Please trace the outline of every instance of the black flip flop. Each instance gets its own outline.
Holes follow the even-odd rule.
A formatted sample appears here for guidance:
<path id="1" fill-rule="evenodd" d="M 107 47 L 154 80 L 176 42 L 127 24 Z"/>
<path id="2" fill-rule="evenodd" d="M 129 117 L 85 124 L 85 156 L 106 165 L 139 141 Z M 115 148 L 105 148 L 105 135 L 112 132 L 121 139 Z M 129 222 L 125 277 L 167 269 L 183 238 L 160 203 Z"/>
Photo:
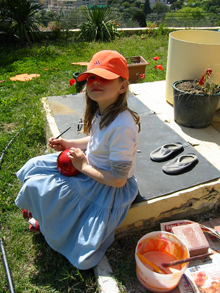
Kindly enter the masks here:
<path id="1" fill-rule="evenodd" d="M 175 142 L 177 143 L 172 143 L 164 144 L 163 146 L 159 147 L 150 153 L 150 158 L 154 161 L 163 161 L 170 157 L 172 154 L 177 153 L 178 153 L 183 150 L 183 144 L 179 142 Z"/>
<path id="2" fill-rule="evenodd" d="M 195 164 L 198 160 L 197 156 L 195 154 L 189 153 L 187 153 L 189 154 L 181 155 L 170 161 L 162 167 L 162 169 L 165 173 L 170 174 L 178 174 L 182 172 L 184 170 Z"/>

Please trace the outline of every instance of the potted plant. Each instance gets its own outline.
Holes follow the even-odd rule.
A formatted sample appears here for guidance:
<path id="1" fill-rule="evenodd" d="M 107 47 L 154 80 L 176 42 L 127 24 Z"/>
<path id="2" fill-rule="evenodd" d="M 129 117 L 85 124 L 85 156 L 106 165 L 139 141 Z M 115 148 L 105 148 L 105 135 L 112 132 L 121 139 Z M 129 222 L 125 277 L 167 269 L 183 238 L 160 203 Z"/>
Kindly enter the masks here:
<path id="1" fill-rule="evenodd" d="M 174 97 L 173 105 L 174 107 L 174 118 L 175 122 L 183 126 L 197 128 L 204 128 L 210 125 L 216 110 L 219 101 L 220 95 L 220 85 L 214 84 L 211 78 L 212 69 L 208 68 L 200 80 L 182 80 L 174 82 L 172 85 Z"/>
<path id="2" fill-rule="evenodd" d="M 128 69 L 129 71 L 129 82 L 132 83 L 136 83 L 140 77 L 140 75 L 145 73 L 146 66 L 150 64 L 141 56 L 133 56 L 131 57 L 126 57 Z"/>

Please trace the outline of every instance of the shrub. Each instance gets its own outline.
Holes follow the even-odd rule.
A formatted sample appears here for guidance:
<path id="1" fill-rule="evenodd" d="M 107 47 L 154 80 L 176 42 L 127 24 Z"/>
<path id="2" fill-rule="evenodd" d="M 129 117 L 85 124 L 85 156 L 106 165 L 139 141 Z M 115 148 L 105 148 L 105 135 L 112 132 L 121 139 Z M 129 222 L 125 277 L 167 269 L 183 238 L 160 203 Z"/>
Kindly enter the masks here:
<path id="1" fill-rule="evenodd" d="M 0 3 L 0 30 L 6 33 L 7 38 L 9 41 L 13 38 L 17 38 L 19 40 L 23 43 L 27 41 L 29 44 L 31 39 L 35 41 L 35 36 L 39 37 L 40 33 L 38 29 L 37 21 L 35 15 L 41 7 L 41 4 L 35 4 L 30 0 L 2 0 Z"/>
<path id="2" fill-rule="evenodd" d="M 118 30 L 117 32 L 117 26 L 120 24 L 116 24 L 115 21 L 110 21 L 108 18 L 111 12 L 109 8 L 107 7 L 94 7 L 93 9 L 85 8 L 84 13 L 86 20 L 80 27 L 80 33 L 78 37 L 78 38 L 83 39 L 87 41 L 110 41 L 115 39 L 119 34 Z"/>

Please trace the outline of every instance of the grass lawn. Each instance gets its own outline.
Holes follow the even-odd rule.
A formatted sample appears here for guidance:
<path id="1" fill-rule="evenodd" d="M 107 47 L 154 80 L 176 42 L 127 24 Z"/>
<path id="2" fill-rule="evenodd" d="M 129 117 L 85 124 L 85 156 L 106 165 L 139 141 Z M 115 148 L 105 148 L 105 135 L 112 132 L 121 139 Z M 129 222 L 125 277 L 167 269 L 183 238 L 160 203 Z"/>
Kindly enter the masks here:
<path id="1" fill-rule="evenodd" d="M 13 277 L 16 292 L 24 293 L 35 292 L 98 292 L 96 281 L 93 274 L 93 270 L 81 271 L 75 268 L 61 255 L 52 250 L 47 244 L 42 235 L 29 232 L 27 220 L 23 219 L 21 212 L 13 203 L 21 185 L 15 175 L 16 171 L 30 158 L 44 153 L 46 149 L 46 120 L 41 101 L 42 97 L 75 93 L 75 87 L 69 85 L 69 80 L 73 77 L 73 73 L 85 71 L 85 67 L 71 65 L 72 62 L 89 61 L 95 52 L 105 49 L 113 49 L 119 51 L 124 57 L 142 55 L 149 63 L 146 69 L 145 79 L 139 82 L 165 80 L 168 43 L 168 33 L 158 33 L 152 36 L 146 35 L 146 39 L 142 39 L 140 35 L 136 35 L 128 37 L 123 37 L 111 43 L 87 43 L 74 41 L 74 39 L 53 41 L 47 41 L 28 47 L 4 47 L 0 44 L 0 156 L 11 139 L 14 139 L 4 154 L 3 160 L 0 164 L 0 203 L 1 231 L 4 238 L 8 261 Z M 10 80 L 10 77 L 23 73 L 34 74 L 40 74 L 40 77 L 24 82 Z M 9 291 L 2 260 L 0 266 L 0 293 Z M 162 64 L 163 70 L 155 69 L 155 65 Z M 159 56 L 159 60 L 152 60 L 154 56 Z"/>

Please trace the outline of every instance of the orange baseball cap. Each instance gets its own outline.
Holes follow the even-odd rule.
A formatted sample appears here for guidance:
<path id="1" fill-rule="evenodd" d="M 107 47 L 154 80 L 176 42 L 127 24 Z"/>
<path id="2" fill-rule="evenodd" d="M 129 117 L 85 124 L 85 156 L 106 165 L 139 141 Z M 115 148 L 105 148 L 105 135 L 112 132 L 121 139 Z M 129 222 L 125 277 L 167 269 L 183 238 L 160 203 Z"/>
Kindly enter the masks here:
<path id="1" fill-rule="evenodd" d="M 77 79 L 78 82 L 82 81 L 87 79 L 89 73 L 94 74 L 101 77 L 105 79 L 112 80 L 116 79 L 119 77 L 121 77 L 127 80 L 129 79 L 129 74 L 126 58 L 116 51 L 112 50 L 103 50 L 98 52 L 93 56 L 91 60 L 87 66 L 87 70 L 83 73 L 78 76 Z"/>

